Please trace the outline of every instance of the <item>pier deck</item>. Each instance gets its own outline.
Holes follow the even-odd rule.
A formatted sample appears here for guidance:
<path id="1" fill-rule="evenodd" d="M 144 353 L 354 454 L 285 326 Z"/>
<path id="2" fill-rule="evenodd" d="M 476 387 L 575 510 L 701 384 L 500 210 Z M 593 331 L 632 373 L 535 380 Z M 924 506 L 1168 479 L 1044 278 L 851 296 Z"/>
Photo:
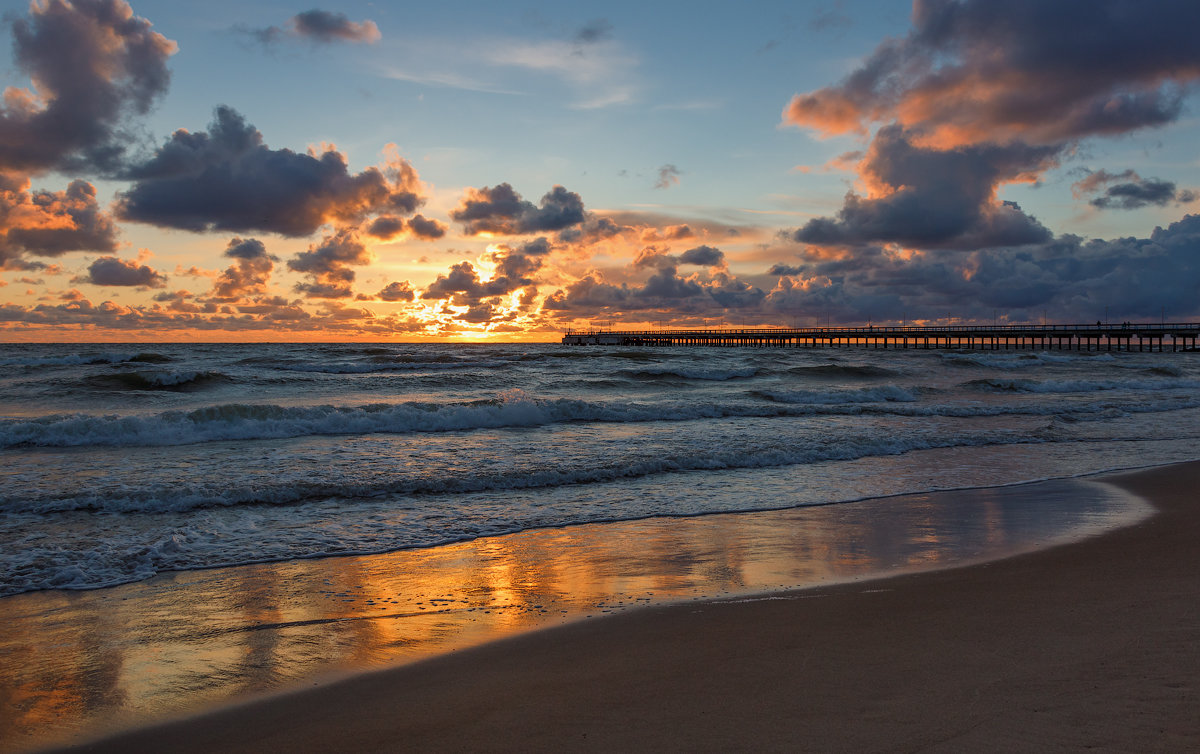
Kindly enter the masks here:
<path id="1" fill-rule="evenodd" d="M 568 330 L 561 340 L 564 345 L 629 346 L 785 347 L 794 348 L 899 348 L 991 350 L 1028 349 L 1134 351 L 1195 351 L 1200 333 L 1200 323 L 1126 323 L 1107 325 L 1018 325 L 884 326 L 849 327 L 631 330 Z"/>

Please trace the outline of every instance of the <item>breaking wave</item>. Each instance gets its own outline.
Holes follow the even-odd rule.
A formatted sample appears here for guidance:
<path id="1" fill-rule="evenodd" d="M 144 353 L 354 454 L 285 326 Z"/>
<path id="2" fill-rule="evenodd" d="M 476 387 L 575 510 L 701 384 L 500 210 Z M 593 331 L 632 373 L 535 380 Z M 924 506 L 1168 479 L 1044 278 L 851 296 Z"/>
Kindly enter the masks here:
<path id="1" fill-rule="evenodd" d="M 125 372 L 92 376 L 85 378 L 85 382 L 96 387 L 136 390 L 165 391 L 180 391 L 199 388 L 217 383 L 228 382 L 231 378 L 220 372 L 212 371 L 190 372 Z"/>
<path id="2" fill-rule="evenodd" d="M 1200 386 L 1200 381 L 1179 379 L 1126 380 L 1044 380 L 989 378 L 966 381 L 962 386 L 980 390 L 997 392 L 1034 393 L 1063 394 L 1072 393 L 1086 393 L 1106 391 L 1133 391 L 1138 392 L 1194 389 Z"/>
<path id="3" fill-rule="evenodd" d="M 710 381 L 726 381 L 736 379 L 744 379 L 756 376 L 760 370 L 754 367 L 734 369 L 721 369 L 697 367 L 693 368 L 683 367 L 661 367 L 632 370 L 625 370 L 621 373 L 637 379 L 676 379 Z"/>
<path id="4" fill-rule="evenodd" d="M 77 366 L 130 363 L 164 363 L 172 361 L 171 357 L 152 352 L 128 353 L 74 354 L 51 357 L 17 357 L 5 359 L 0 359 L 0 367 L 22 366 L 26 367 Z"/>
<path id="5" fill-rule="evenodd" d="M 893 370 L 881 367 L 869 365 L 849 365 L 827 364 L 825 365 L 794 367 L 786 371 L 790 373 L 802 376 L 812 376 L 834 378 L 851 378 L 868 379 L 895 376 L 900 373 Z"/>

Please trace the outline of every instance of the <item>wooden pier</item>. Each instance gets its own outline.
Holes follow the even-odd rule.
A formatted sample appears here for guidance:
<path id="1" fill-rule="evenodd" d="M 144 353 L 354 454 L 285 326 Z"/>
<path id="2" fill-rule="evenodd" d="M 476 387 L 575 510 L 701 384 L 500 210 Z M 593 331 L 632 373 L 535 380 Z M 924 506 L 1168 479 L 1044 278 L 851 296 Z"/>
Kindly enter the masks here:
<path id="1" fill-rule="evenodd" d="M 829 327 L 803 328 L 675 329 L 617 331 L 613 330 L 568 330 L 561 340 L 564 345 L 673 347 L 678 346 L 826 348 L 1013 350 L 1025 349 L 1048 350 L 1161 352 L 1195 351 L 1200 333 L 1200 323 L 1126 323 L 1107 325 L 1097 323 L 1093 325 L 994 325 Z"/>

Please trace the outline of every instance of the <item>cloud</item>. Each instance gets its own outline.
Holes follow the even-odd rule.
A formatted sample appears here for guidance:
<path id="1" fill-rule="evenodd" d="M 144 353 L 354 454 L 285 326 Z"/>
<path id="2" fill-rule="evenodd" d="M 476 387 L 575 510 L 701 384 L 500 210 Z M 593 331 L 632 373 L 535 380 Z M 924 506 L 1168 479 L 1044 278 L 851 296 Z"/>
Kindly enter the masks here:
<path id="1" fill-rule="evenodd" d="M 390 215 L 379 216 L 364 228 L 364 232 L 371 236 L 385 240 L 391 240 L 407 230 L 413 237 L 425 240 L 435 240 L 445 236 L 447 229 L 444 224 L 436 220 L 427 218 L 419 214 L 406 221 L 402 218 Z"/>
<path id="2" fill-rule="evenodd" d="M 678 184 L 681 172 L 674 164 L 665 164 L 658 169 L 658 177 L 654 185 L 655 189 L 666 189 Z"/>
<path id="3" fill-rule="evenodd" d="M 452 265 L 448 273 L 442 274 L 422 292 L 420 299 L 427 301 L 444 301 L 446 305 L 460 308 L 452 314 L 455 321 L 464 323 L 493 326 L 500 323 L 515 321 L 516 317 L 533 312 L 537 293 L 535 275 L 541 270 L 554 248 L 544 236 L 518 246 L 499 245 L 492 247 L 482 260 L 485 266 L 493 268 L 491 276 L 486 281 L 474 264 L 466 261 Z M 512 299 L 515 295 L 517 299 L 515 306 Z"/>
<path id="4" fill-rule="evenodd" d="M 517 235 L 564 230 L 583 223 L 585 219 L 584 205 L 579 195 L 557 184 L 541 198 L 540 207 L 524 199 L 506 182 L 492 188 L 468 189 L 458 208 L 450 212 L 451 218 L 463 224 L 464 230 L 468 235 L 487 233 L 502 235 Z"/>
<path id="5" fill-rule="evenodd" d="M 384 301 L 391 302 L 412 302 L 415 297 L 415 293 L 410 283 L 406 281 L 400 282 L 393 282 L 388 285 L 377 294 L 378 298 Z"/>
<path id="6" fill-rule="evenodd" d="M 724 252 L 710 246 L 697 246 L 677 255 L 668 254 L 661 248 L 651 246 L 642 249 L 625 270 L 604 272 L 593 270 L 556 291 L 544 301 L 543 310 L 559 315 L 620 317 L 630 315 L 644 319 L 648 312 L 655 312 L 654 317 L 718 317 L 729 310 L 752 310 L 759 307 L 767 294 L 752 283 L 728 274 Z M 682 264 L 710 268 L 682 276 L 679 268 Z M 609 282 L 606 278 L 627 278 L 619 283 Z"/>
<path id="7" fill-rule="evenodd" d="M 914 3 L 913 28 L 905 38 L 885 40 L 861 66 L 836 85 L 794 97 L 784 111 L 784 121 L 827 135 L 866 131 L 869 124 L 894 121 L 928 141 L 944 147 L 987 141 L 1053 145 L 1090 136 L 1118 134 L 1171 122 L 1180 115 L 1184 93 L 1200 78 L 1200 46 L 1196 45 L 1193 31 L 1200 22 L 1200 5 L 1163 0 L 1140 3 L 1136 8 L 1123 0 L 1049 3 L 1042 0 L 1015 0 L 999 6 L 990 0 L 924 0 Z"/>
<path id="8" fill-rule="evenodd" d="M 405 222 L 403 218 L 390 215 L 385 215 L 377 218 L 370 223 L 363 231 L 369 235 L 385 240 L 389 240 L 397 236 L 402 233 L 405 227 Z"/>
<path id="9" fill-rule="evenodd" d="M 767 274 L 774 276 L 795 276 L 804 272 L 804 267 L 792 266 L 781 263 L 777 263 L 770 268 Z"/>
<path id="10" fill-rule="evenodd" d="M 353 295 L 351 285 L 355 279 L 355 273 L 352 267 L 367 265 L 372 261 L 371 254 L 352 231 L 344 230 L 325 237 L 319 244 L 311 245 L 307 251 L 299 253 L 286 263 L 289 269 L 309 275 L 311 282 L 296 284 L 295 289 L 310 298 L 324 298 L 328 299 L 347 298 Z"/>
<path id="11" fill-rule="evenodd" d="M 0 267 L 18 263 L 18 258 L 25 254 L 56 256 L 72 251 L 91 251 L 110 252 L 116 249 L 116 233 L 111 218 L 98 207 L 95 187 L 85 181 L 72 181 L 64 191 L 56 192 L 42 190 L 30 191 L 28 180 L 10 181 L 7 186 L 0 186 Z"/>
<path id="12" fill-rule="evenodd" d="M 266 296 L 267 286 L 277 258 L 267 253 L 265 246 L 260 240 L 251 238 L 247 239 L 236 237 L 230 240 L 223 255 L 234 260 L 234 264 L 226 269 L 214 283 L 212 297 L 219 300 L 232 301 L 255 296 Z"/>
<path id="13" fill-rule="evenodd" d="M 145 265 L 140 265 L 135 261 L 128 261 L 113 257 L 101 257 L 90 264 L 87 276 L 74 281 L 103 286 L 129 286 L 159 288 L 166 286 L 166 277 Z"/>
<path id="14" fill-rule="evenodd" d="M 683 240 L 692 238 L 696 235 L 689 224 L 677 224 L 664 227 L 649 227 L 644 229 L 640 236 L 642 241 L 649 243 L 660 241 L 668 241 Z"/>
<path id="15" fill-rule="evenodd" d="M 1038 320 L 1044 312 L 1058 321 L 1093 321 L 1109 307 L 1115 316 L 1125 319 L 1157 319 L 1163 309 L 1181 318 L 1198 314 L 1196 293 L 1200 288 L 1200 215 L 1189 215 L 1165 228 L 1156 228 L 1149 237 L 1086 241 L 1070 234 L 1022 247 L 980 249 L 968 252 L 939 250 L 913 253 L 882 246 L 861 247 L 844 256 L 823 258 L 805 253 L 802 264 L 780 266 L 785 274 L 768 296 L 764 305 L 791 316 L 832 316 L 835 321 L 942 318 L 949 312 L 966 321 L 990 321 L 996 311 L 1014 321 Z"/>
<path id="16" fill-rule="evenodd" d="M 658 248 L 652 246 L 642 249 L 631 264 L 635 268 L 674 269 L 680 265 L 690 265 L 710 267 L 724 267 L 726 263 L 724 253 L 718 249 L 707 245 L 703 245 L 688 250 L 677 256 L 669 254 Z"/>
<path id="17" fill-rule="evenodd" d="M 346 15 L 317 9 L 313 9 L 294 15 L 287 23 L 285 28 L 274 26 L 256 29 L 235 28 L 235 31 L 248 34 L 264 45 L 269 45 L 288 37 L 307 40 L 317 43 L 347 42 L 372 44 L 380 40 L 381 34 L 375 22 L 370 20 L 359 22 L 352 22 Z"/>
<path id="18" fill-rule="evenodd" d="M 1127 170 L 1116 174 L 1101 170 L 1089 174 L 1072 186 L 1072 192 L 1078 199 L 1102 191 L 1102 195 L 1092 198 L 1089 202 L 1092 206 L 1102 209 L 1136 209 L 1148 206 L 1166 206 L 1172 202 L 1185 203 L 1197 200 L 1197 192 L 1190 190 L 1178 190 L 1175 183 L 1155 178 L 1144 179 L 1133 170 Z"/>
<path id="19" fill-rule="evenodd" d="M 151 23 L 136 16 L 123 0 L 48 0 L 30 5 L 30 17 L 11 20 L 16 67 L 31 78 L 32 89 L 7 88 L 0 109 L 0 171 L 28 174 L 51 170 L 112 172 L 120 168 L 128 139 L 122 128 L 130 116 L 145 114 L 168 89 L 170 77 L 165 60 L 176 51 L 176 44 L 151 29 Z"/>
<path id="20" fill-rule="evenodd" d="M 291 19 L 290 25 L 296 35 L 320 42 L 344 41 L 373 43 L 379 40 L 381 36 L 377 26 L 374 21 L 352 22 L 343 14 L 313 9 L 298 14 Z"/>
<path id="21" fill-rule="evenodd" d="M 725 266 L 725 258 L 723 252 L 711 246 L 703 245 L 685 251 L 679 257 L 679 262 L 683 264 L 705 266 Z"/>
<path id="22" fill-rule="evenodd" d="M 613 27 L 611 23 L 604 19 L 595 19 L 588 22 L 575 32 L 574 39 L 578 42 L 584 44 L 592 44 L 611 38 Z"/>
<path id="23" fill-rule="evenodd" d="M 818 217 L 791 234 L 795 241 L 825 245 L 903 244 L 923 249 L 971 249 L 1046 243 L 1052 234 L 1013 203 L 998 200 L 999 189 L 1013 182 L 1036 182 L 1043 172 L 1058 165 L 1081 139 L 1125 133 L 1171 122 L 1179 116 L 1184 96 L 1200 81 L 1200 52 L 1189 30 L 1200 21 L 1200 6 L 1158 0 L 1133 7 L 1119 0 L 1047 3 L 1040 0 L 1019 0 L 999 6 L 989 0 L 922 0 L 914 4 L 913 28 L 905 38 L 885 40 L 865 61 L 838 84 L 795 96 L 784 111 L 784 121 L 828 135 L 875 132 L 868 150 L 856 168 L 866 194 L 850 191 L 836 217 Z M 1161 201 L 1167 187 L 1142 184 L 1115 187 L 1114 197 L 1101 197 L 1098 206 L 1132 207 Z"/>
<path id="24" fill-rule="evenodd" d="M 634 74 L 638 61 L 636 57 L 628 53 L 618 44 L 607 37 L 607 32 L 602 27 L 589 25 L 583 29 L 593 37 L 589 40 L 577 37 L 572 41 L 544 40 L 540 41 L 502 40 L 480 46 L 479 52 L 485 65 L 516 68 L 557 77 L 576 91 L 578 99 L 572 106 L 577 109 L 595 109 L 631 103 L 638 88 Z"/>
<path id="25" fill-rule="evenodd" d="M 136 182 L 118 197 L 117 214 L 121 219 L 192 231 L 270 232 L 293 237 L 309 236 L 326 223 L 358 223 L 373 215 L 412 212 L 423 202 L 419 178 L 410 164 L 394 154 L 383 168 L 371 167 L 357 174 L 349 173 L 345 156 L 331 147 L 320 154 L 300 154 L 287 149 L 273 150 L 264 145 L 262 135 L 231 107 L 218 107 L 208 132 L 176 131 L 151 159 L 127 169 L 127 177 Z"/>
<path id="26" fill-rule="evenodd" d="M 423 215 L 417 214 L 408 220 L 407 227 L 410 233 L 415 237 L 426 240 L 435 240 L 444 237 L 447 231 L 447 227 L 442 223 L 434 219 L 425 218 Z"/>
<path id="27" fill-rule="evenodd" d="M 926 248 L 972 248 L 1044 242 L 1052 236 L 1048 230 L 1013 203 L 997 201 L 996 193 L 1000 184 L 1025 179 L 1056 164 L 1057 148 L 1016 143 L 1005 145 L 987 144 L 963 146 L 945 150 L 914 145 L 912 135 L 896 124 L 880 128 L 858 171 L 875 196 L 848 193 L 836 218 L 815 218 L 792 234 L 793 241 L 826 245 L 846 245 L 895 242 Z"/>

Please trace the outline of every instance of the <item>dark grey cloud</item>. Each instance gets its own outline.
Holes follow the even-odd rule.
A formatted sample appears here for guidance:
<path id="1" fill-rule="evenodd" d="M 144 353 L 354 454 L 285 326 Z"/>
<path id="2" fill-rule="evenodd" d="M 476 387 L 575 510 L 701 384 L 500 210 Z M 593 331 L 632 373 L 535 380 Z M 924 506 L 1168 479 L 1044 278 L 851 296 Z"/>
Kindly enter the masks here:
<path id="1" fill-rule="evenodd" d="M 612 284 L 601 279 L 597 273 L 589 274 L 559 290 L 546 299 L 544 306 L 547 311 L 580 314 L 591 310 L 591 314 L 609 316 L 622 312 L 634 311 L 716 317 L 726 310 L 742 310 L 758 307 L 767 294 L 750 282 L 738 279 L 724 270 L 725 258 L 720 250 L 707 246 L 696 247 L 676 256 L 652 246 L 643 249 L 629 266 L 631 270 L 653 270 L 641 284 Z M 713 268 L 708 277 L 698 274 L 681 277 L 677 269 L 682 263 Z"/>
<path id="2" fill-rule="evenodd" d="M 145 114 L 167 90 L 170 78 L 165 60 L 176 51 L 176 44 L 153 30 L 149 22 L 135 15 L 124 0 L 50 0 L 30 6 L 30 16 L 11 20 L 16 68 L 32 80 L 33 91 L 10 87 L 0 108 L 0 171 L 28 174 L 50 170 L 110 173 L 121 166 L 129 139 L 123 128 L 130 117 Z"/>
<path id="3" fill-rule="evenodd" d="M 889 39 L 839 84 L 794 97 L 784 113 L 786 120 L 831 134 L 866 130 L 867 124 L 897 119 L 906 128 L 938 140 L 941 144 L 1020 140 L 1032 144 L 1059 144 L 1090 136 L 1118 134 L 1174 121 L 1181 113 L 1184 96 L 1200 77 L 1200 46 L 1195 44 L 1194 29 L 1200 26 L 1200 5 L 1172 0 L 1146 0 L 1135 7 L 1124 0 L 1014 0 L 1000 4 L 987 0 L 925 0 L 914 4 L 912 31 L 903 39 Z"/>
<path id="4" fill-rule="evenodd" d="M 248 35 L 260 43 L 268 46 L 285 39 L 304 39 L 317 43 L 349 42 L 356 43 L 375 43 L 382 37 L 375 21 L 367 20 L 360 22 L 351 21 L 346 15 L 317 9 L 313 9 L 294 15 L 284 27 L 272 26 L 261 28 L 234 27 L 233 31 Z"/>
<path id="5" fill-rule="evenodd" d="M 893 125 L 880 128 L 863 163 L 862 176 L 878 189 L 879 198 L 868 198 L 850 192 L 836 218 L 815 218 L 791 235 L 796 241 L 821 245 L 853 245 L 894 242 L 922 248 L 950 248 L 965 249 L 1046 242 L 1051 236 L 1050 231 L 1012 202 L 997 202 L 994 197 L 997 185 L 1053 165 L 1058 150 L 1054 147 L 1038 147 L 1017 143 L 1007 145 L 983 144 L 944 150 L 916 146 L 900 126 Z"/>
<path id="6" fill-rule="evenodd" d="M 576 31 L 574 38 L 576 42 L 587 44 L 591 44 L 605 40 L 611 37 L 613 29 L 612 24 L 604 19 L 595 19 L 588 22 Z"/>
<path id="7" fill-rule="evenodd" d="M 435 240 L 444 237 L 447 231 L 447 227 L 442 223 L 434 219 L 427 218 L 422 215 L 418 214 L 408 220 L 407 225 L 408 231 L 418 238 L 426 240 Z"/>
<path id="8" fill-rule="evenodd" d="M 702 245 L 685 251 L 679 257 L 680 264 L 696 265 L 701 266 L 723 266 L 725 263 L 724 253 L 718 249 L 707 245 Z"/>
<path id="9" fill-rule="evenodd" d="M 406 281 L 397 281 L 389 284 L 376 295 L 383 301 L 392 302 L 412 302 L 415 297 L 415 293 L 410 283 Z"/>
<path id="10" fill-rule="evenodd" d="M 193 231 L 260 231 L 295 237 L 309 236 L 326 223 L 357 223 L 373 215 L 413 211 L 422 201 L 416 172 L 403 160 L 384 169 L 371 167 L 357 174 L 350 174 L 344 155 L 332 149 L 318 156 L 267 148 L 260 133 L 233 109 L 219 106 L 208 132 L 177 131 L 151 159 L 127 169 L 126 176 L 136 182 L 118 197 L 117 214 L 121 219 Z"/>
<path id="11" fill-rule="evenodd" d="M 148 266 L 114 257 L 102 257 L 92 262 L 88 269 L 88 274 L 76 281 L 103 286 L 129 286 L 159 288 L 166 286 L 166 277 Z"/>
<path id="12" fill-rule="evenodd" d="M 1172 316 L 1186 318 L 1200 314 L 1200 215 L 1189 215 L 1165 228 L 1158 228 L 1148 237 L 1089 241 L 1068 235 L 1031 245 L 963 251 L 934 250 L 903 259 L 878 247 L 861 247 L 839 257 L 810 257 L 782 278 L 764 304 L 780 312 L 805 317 L 832 315 L 843 321 L 932 318 L 944 318 L 948 312 L 965 321 L 991 321 L 993 314 L 1019 321 L 1038 320 L 1044 313 L 1054 321 L 1094 321 L 1108 309 L 1118 319 L 1157 319 L 1164 309 Z"/>
<path id="13" fill-rule="evenodd" d="M 1101 170 L 1089 174 L 1072 186 L 1075 196 L 1080 197 L 1100 193 L 1089 201 L 1092 206 L 1102 209 L 1136 209 L 1148 206 L 1166 206 L 1172 203 L 1186 203 L 1197 200 L 1197 192 L 1186 189 L 1181 190 L 1172 182 L 1156 178 L 1143 178 L 1133 170 L 1126 170 L 1116 174 Z"/>
<path id="14" fill-rule="evenodd" d="M 381 35 L 374 21 L 353 22 L 343 14 L 314 9 L 297 14 L 291 19 L 290 26 L 297 35 L 320 42 L 346 41 L 371 43 L 379 40 Z"/>
<path id="15" fill-rule="evenodd" d="M 436 220 L 427 218 L 419 214 L 406 221 L 400 217 L 389 215 L 380 216 L 371 222 L 364 228 L 364 232 L 371 236 L 385 240 L 391 240 L 407 230 L 413 237 L 425 240 L 434 240 L 444 237 L 447 229 L 444 224 Z"/>
<path id="16" fill-rule="evenodd" d="M 1164 206 L 1175 200 L 1178 192 L 1174 183 L 1155 179 L 1145 179 L 1126 183 L 1114 184 L 1105 190 L 1104 195 L 1090 201 L 1091 205 L 1100 208 L 1135 209 L 1149 205 Z"/>
<path id="17" fill-rule="evenodd" d="M 792 276 L 800 274 L 804 271 L 804 268 L 799 266 L 792 266 L 781 263 L 777 263 L 770 268 L 767 274 L 774 276 Z"/>
<path id="18" fill-rule="evenodd" d="M 458 207 L 450 213 L 451 218 L 463 224 L 465 232 L 472 235 L 486 232 L 503 235 L 516 235 L 560 231 L 580 225 L 586 220 L 583 202 L 579 195 L 557 184 L 543 196 L 539 206 L 525 200 L 506 182 L 496 186 L 469 190 Z"/>
<path id="19" fill-rule="evenodd" d="M 295 285 L 296 290 L 310 298 L 323 298 L 327 299 L 348 298 L 354 295 L 350 285 L 355 281 L 356 274 L 352 267 L 370 264 L 372 258 L 369 252 L 352 231 L 343 230 L 324 238 L 319 244 L 311 245 L 307 251 L 298 253 L 286 263 L 289 269 L 309 275 L 311 281 Z"/>
<path id="20" fill-rule="evenodd" d="M 628 226 L 623 226 L 607 217 L 599 217 L 588 214 L 581 225 L 559 231 L 558 236 L 559 240 L 565 243 L 576 244 L 590 244 L 613 238 L 633 230 Z"/>
<path id="21" fill-rule="evenodd" d="M 917 248 L 966 250 L 1047 243 L 1052 234 L 1015 204 L 996 200 L 998 190 L 1009 183 L 1035 181 L 1085 138 L 1116 135 L 1172 122 L 1179 117 L 1185 96 L 1200 83 L 1200 49 L 1191 30 L 1200 22 L 1200 4 L 1153 0 L 1133 7 L 1123 0 L 1016 0 L 999 4 L 986 0 L 926 0 L 914 4 L 913 28 L 905 38 L 884 40 L 864 63 L 836 85 L 794 97 L 783 113 L 786 121 L 827 134 L 864 133 L 881 123 L 859 168 L 859 177 L 872 191 L 865 197 L 851 191 L 836 217 L 817 218 L 792 234 L 795 241 L 832 246 L 898 243 Z M 1139 183 L 1112 186 L 1113 196 L 1098 197 L 1100 206 L 1133 207 L 1165 201 L 1168 186 Z"/>
<path id="22" fill-rule="evenodd" d="M 403 218 L 391 215 L 383 215 L 373 220 L 364 230 L 368 235 L 385 240 L 389 240 L 397 236 L 405 230 L 405 221 Z"/>

